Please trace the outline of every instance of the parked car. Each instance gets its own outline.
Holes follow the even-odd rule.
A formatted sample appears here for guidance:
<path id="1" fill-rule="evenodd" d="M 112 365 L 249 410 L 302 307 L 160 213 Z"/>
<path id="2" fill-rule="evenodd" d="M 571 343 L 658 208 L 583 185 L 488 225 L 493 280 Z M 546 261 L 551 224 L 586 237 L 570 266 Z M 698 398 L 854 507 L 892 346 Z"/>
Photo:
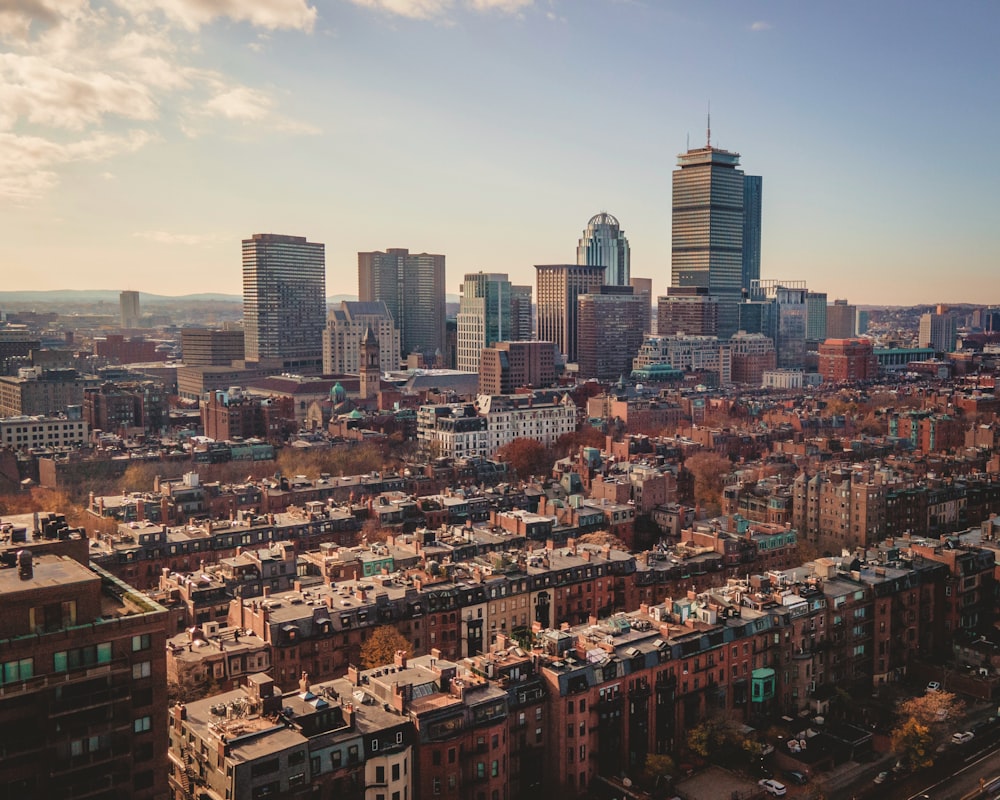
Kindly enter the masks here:
<path id="1" fill-rule="evenodd" d="M 940 682 L 936 681 L 930 681 L 927 685 L 925 691 L 928 692 L 936 692 L 940 691 L 941 687 Z"/>
<path id="2" fill-rule="evenodd" d="M 792 770 L 794 771 L 786 771 L 785 776 L 789 782 L 795 785 L 804 785 L 808 783 L 808 777 L 804 772 Z"/>
<path id="3" fill-rule="evenodd" d="M 774 796 L 784 796 L 787 791 L 785 785 L 778 781 L 771 779 L 762 779 L 758 781 L 758 785 L 766 792 Z"/>
<path id="4" fill-rule="evenodd" d="M 887 771 L 882 771 L 878 773 L 874 779 L 874 784 L 880 784 L 888 782 L 890 778 L 890 773 Z"/>
<path id="5" fill-rule="evenodd" d="M 965 731 L 961 732 L 957 732 L 952 735 L 951 740 L 954 744 L 964 744 L 971 741 L 975 738 L 974 734 L 970 731 Z"/>

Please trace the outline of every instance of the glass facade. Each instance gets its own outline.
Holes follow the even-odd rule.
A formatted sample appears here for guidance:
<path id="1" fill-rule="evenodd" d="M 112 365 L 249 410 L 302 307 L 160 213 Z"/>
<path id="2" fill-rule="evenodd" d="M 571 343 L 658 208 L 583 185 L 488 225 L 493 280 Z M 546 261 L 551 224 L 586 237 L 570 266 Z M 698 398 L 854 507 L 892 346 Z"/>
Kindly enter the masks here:
<path id="1" fill-rule="evenodd" d="M 620 227 L 618 220 L 613 216 L 603 212 L 590 219 L 577 248 L 577 261 L 579 265 L 601 266 L 605 267 L 604 284 L 611 286 L 627 286 L 630 282 L 630 253 L 628 241 Z"/>

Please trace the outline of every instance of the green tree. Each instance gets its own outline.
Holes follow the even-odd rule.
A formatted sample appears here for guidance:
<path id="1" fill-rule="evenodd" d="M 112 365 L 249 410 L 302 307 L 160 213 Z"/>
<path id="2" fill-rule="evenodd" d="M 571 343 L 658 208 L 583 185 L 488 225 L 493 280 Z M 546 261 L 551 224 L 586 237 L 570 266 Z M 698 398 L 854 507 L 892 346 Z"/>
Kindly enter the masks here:
<path id="1" fill-rule="evenodd" d="M 643 778 L 648 786 L 654 786 L 666 777 L 673 777 L 676 773 L 676 765 L 672 757 L 666 754 L 659 754 L 649 753 L 646 757 L 644 767 Z"/>
<path id="2" fill-rule="evenodd" d="M 397 651 L 409 652 L 410 644 L 394 626 L 384 625 L 376 628 L 372 631 L 362 644 L 360 654 L 362 666 L 367 669 L 373 668 L 393 663 Z"/>

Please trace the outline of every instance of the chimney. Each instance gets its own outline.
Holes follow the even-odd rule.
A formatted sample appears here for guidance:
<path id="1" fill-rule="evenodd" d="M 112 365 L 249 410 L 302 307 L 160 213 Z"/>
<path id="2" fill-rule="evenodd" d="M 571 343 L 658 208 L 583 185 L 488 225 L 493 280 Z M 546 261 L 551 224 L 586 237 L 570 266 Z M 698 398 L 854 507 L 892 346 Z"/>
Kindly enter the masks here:
<path id="1" fill-rule="evenodd" d="M 32 555 L 30 551 L 26 549 L 18 550 L 17 556 L 18 574 L 21 580 L 29 580 L 33 578 L 33 566 Z"/>
<path id="2" fill-rule="evenodd" d="M 270 596 L 271 592 L 270 586 L 265 585 L 262 590 L 263 596 L 264 598 L 268 598 Z"/>
<path id="3" fill-rule="evenodd" d="M 394 656 L 394 662 L 395 666 L 406 669 L 407 665 L 407 651 L 403 650 L 396 650 Z"/>
<path id="4" fill-rule="evenodd" d="M 309 686 L 308 678 L 308 674 L 305 670 L 301 674 L 300 679 L 298 683 L 300 692 L 304 693 L 308 692 Z"/>
<path id="5" fill-rule="evenodd" d="M 297 580 L 293 582 L 293 590 L 297 592 L 301 592 L 302 590 L 302 584 L 300 580 Z"/>
<path id="6" fill-rule="evenodd" d="M 357 666 L 352 664 L 348 666 L 347 677 L 353 686 L 360 686 L 360 671 Z"/>

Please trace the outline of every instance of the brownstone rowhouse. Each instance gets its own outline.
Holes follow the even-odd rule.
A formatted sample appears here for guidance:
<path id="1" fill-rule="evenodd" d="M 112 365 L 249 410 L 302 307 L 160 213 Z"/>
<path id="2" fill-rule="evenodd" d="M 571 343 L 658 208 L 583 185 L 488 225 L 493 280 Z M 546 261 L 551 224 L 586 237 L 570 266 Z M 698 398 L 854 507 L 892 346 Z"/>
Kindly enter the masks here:
<path id="1" fill-rule="evenodd" d="M 103 571 L 56 552 L 33 553 L 30 543 L 0 553 L 0 786 L 0 796 L 37 799 L 64 798 L 160 800 L 166 796 L 167 711 L 165 661 L 165 609 L 133 593 L 131 588 Z"/>

